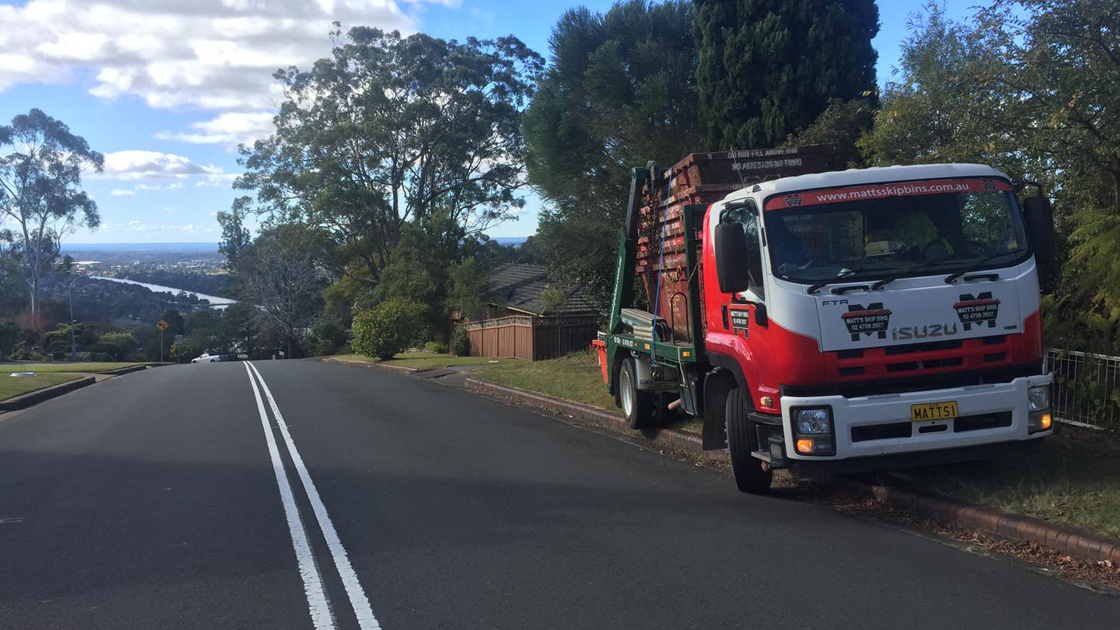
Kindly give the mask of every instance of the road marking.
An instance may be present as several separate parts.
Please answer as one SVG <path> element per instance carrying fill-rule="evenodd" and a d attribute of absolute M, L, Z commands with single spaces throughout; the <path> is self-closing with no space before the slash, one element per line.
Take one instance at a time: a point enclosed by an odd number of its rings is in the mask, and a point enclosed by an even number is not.
<path fill-rule="evenodd" d="M 292 491 L 267 415 L 258 387 L 254 381 L 252 371 L 246 366 L 247 371 L 256 401 L 270 456 L 294 548 L 300 575 L 303 580 L 311 617 L 315 628 L 319 630 L 335 629 L 335 624 L 322 582 L 304 526 L 300 518 Z"/>
<path fill-rule="evenodd" d="M 347 594 L 359 624 L 361 630 L 380 630 L 381 627 L 374 615 L 368 599 L 349 560 L 345 550 L 305 465 L 291 437 L 284 419 L 267 384 L 257 368 L 251 363 L 247 363 L 255 374 L 268 401 L 279 429 L 307 495 Z"/>

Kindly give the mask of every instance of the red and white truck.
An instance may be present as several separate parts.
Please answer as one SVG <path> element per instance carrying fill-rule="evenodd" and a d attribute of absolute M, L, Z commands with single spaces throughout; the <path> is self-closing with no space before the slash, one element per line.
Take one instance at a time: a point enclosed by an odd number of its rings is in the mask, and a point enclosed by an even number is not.
<path fill-rule="evenodd" d="M 1053 259 L 1053 224 L 1049 202 L 1040 194 L 1019 199 L 1025 185 L 986 165 L 945 164 L 830 171 L 831 147 L 821 146 L 771 150 L 693 154 L 668 169 L 652 164 L 634 170 L 626 222 L 622 231 L 609 327 L 598 346 L 606 385 L 633 428 L 649 427 L 668 414 L 686 413 L 702 418 L 705 449 L 728 448 L 738 488 L 746 492 L 765 492 L 775 468 L 806 477 L 986 458 L 1034 446 L 1052 431 L 1050 408 L 1051 375 L 1044 373 L 1038 265 Z"/>

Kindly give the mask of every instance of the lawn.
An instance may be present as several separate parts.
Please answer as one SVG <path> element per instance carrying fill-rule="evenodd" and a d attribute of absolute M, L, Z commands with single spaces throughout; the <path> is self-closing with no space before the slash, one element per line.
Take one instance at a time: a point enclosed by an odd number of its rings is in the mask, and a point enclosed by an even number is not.
<path fill-rule="evenodd" d="M 522 364 L 521 360 L 509 358 L 497 359 L 485 357 L 463 357 L 446 354 L 423 352 L 406 352 L 396 355 L 393 359 L 386 361 L 355 354 L 336 355 L 328 358 L 345 361 L 356 361 L 409 367 L 419 369 L 435 369 L 453 366 L 472 365 L 485 365 L 495 361 L 499 364 L 512 363 Z"/>
<path fill-rule="evenodd" d="M 897 473 L 896 476 L 920 488 L 1018 513 L 1079 527 L 1111 538 L 1120 539 L 1120 434 L 1088 430 L 1059 424 L 1055 435 L 1045 438 L 1040 453 L 1006 459 L 918 469 Z"/>
<path fill-rule="evenodd" d="M 0 363 L 0 375 L 9 374 L 13 372 L 29 371 L 39 373 L 83 373 L 100 372 L 142 364 L 134 362 L 78 362 L 74 363 L 58 362 L 51 363 Z"/>
<path fill-rule="evenodd" d="M 523 363 L 484 366 L 471 373 L 478 379 L 540 393 L 600 408 L 611 412 L 622 413 L 615 404 L 614 397 L 606 392 L 596 355 L 590 351 L 579 351 L 558 359 Z M 678 420 L 665 426 L 699 434 L 702 429 L 702 420 L 681 413 Z"/>
<path fill-rule="evenodd" d="M 13 377 L 8 373 L 0 372 L 0 400 L 6 400 L 15 396 L 31 392 L 40 389 L 78 379 L 81 375 L 71 374 L 62 374 L 56 373 L 38 374 L 32 377 Z"/>

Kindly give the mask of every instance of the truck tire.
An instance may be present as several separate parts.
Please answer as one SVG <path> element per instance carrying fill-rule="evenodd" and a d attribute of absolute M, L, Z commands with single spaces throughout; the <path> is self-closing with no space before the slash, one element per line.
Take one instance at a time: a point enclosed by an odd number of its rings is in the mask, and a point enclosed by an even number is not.
<path fill-rule="evenodd" d="M 653 417 L 654 394 L 637 390 L 637 372 L 633 357 L 623 360 L 619 375 L 619 399 L 620 407 L 624 414 L 629 428 L 638 430 L 647 428 L 651 425 Z"/>
<path fill-rule="evenodd" d="M 763 462 L 751 455 L 757 448 L 757 436 L 748 414 L 748 401 L 740 388 L 736 387 L 728 393 L 725 409 L 727 442 L 733 472 L 738 489 L 742 492 L 752 494 L 764 494 L 770 489 L 773 471 L 763 467 Z"/>

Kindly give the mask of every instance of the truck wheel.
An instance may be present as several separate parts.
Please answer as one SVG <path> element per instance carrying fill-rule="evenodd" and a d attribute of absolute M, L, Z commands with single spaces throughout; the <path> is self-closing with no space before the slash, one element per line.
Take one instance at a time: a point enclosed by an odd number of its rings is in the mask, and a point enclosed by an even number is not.
<path fill-rule="evenodd" d="M 637 372 L 633 358 L 628 358 L 623 361 L 620 371 L 619 382 L 620 406 L 626 418 L 628 427 L 632 429 L 643 429 L 649 426 L 653 418 L 653 410 L 654 396 L 648 392 L 644 392 L 637 389 Z"/>
<path fill-rule="evenodd" d="M 728 393 L 725 409 L 728 450 L 736 483 L 741 493 L 760 494 L 767 492 L 771 484 L 773 474 L 772 470 L 763 468 L 763 462 L 750 454 L 757 449 L 757 436 L 748 415 L 748 402 L 741 389 L 735 388 Z"/>

